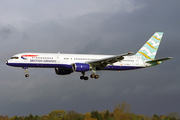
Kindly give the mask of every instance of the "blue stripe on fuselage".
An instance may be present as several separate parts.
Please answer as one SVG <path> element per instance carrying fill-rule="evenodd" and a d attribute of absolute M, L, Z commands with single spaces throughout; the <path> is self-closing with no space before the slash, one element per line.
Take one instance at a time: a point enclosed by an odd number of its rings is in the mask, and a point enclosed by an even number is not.
<path fill-rule="evenodd" d="M 7 65 L 17 67 L 26 67 L 24 66 L 29 67 L 39 67 L 52 68 L 57 68 L 55 67 L 60 68 L 65 68 L 72 69 L 72 66 L 67 64 L 44 64 L 38 63 L 40 64 L 28 63 L 7 63 Z"/>
<path fill-rule="evenodd" d="M 133 70 L 143 68 L 145 67 L 133 66 L 107 66 L 109 67 L 105 67 L 104 70 Z"/>

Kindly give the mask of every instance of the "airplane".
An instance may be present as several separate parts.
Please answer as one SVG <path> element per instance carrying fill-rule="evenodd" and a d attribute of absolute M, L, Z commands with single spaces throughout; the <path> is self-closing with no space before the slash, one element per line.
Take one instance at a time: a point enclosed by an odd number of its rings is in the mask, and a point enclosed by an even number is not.
<path fill-rule="evenodd" d="M 85 72 L 92 71 L 92 74 L 89 76 L 92 78 L 98 79 L 100 75 L 96 74 L 96 71 L 103 70 L 112 70 L 116 71 L 133 70 L 154 66 L 163 63 L 163 61 L 171 59 L 172 57 L 163 58 L 159 59 L 155 59 L 155 57 L 163 35 L 163 32 L 156 32 L 144 45 L 136 54 L 133 54 L 133 52 L 129 52 L 124 54 L 116 55 L 104 55 L 82 54 L 74 54 L 52 53 L 22 53 L 14 55 L 6 62 L 7 65 L 15 67 L 22 67 L 25 71 L 25 77 L 29 77 L 28 70 L 28 68 L 34 67 L 35 68 L 54 68 L 57 75 L 68 75 L 74 72 L 79 72 L 83 74 L 80 77 L 81 80 L 88 80 L 88 76 L 85 76 Z"/>

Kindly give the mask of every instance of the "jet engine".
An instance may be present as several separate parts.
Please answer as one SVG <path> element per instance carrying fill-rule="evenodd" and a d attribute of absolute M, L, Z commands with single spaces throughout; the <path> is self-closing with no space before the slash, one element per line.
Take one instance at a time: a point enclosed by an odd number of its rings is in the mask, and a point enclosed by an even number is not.
<path fill-rule="evenodd" d="M 74 71 L 71 69 L 65 69 L 59 68 L 55 68 L 55 73 L 58 75 L 67 75 L 72 73 Z"/>
<path fill-rule="evenodd" d="M 90 69 L 90 65 L 85 63 L 74 63 L 73 65 L 72 63 L 73 70 L 77 72 L 83 72 L 91 70 Z"/>

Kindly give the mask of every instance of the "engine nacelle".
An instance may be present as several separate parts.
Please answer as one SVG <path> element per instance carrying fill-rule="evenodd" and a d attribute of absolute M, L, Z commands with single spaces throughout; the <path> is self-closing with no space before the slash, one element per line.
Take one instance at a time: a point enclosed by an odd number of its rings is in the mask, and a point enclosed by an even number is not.
<path fill-rule="evenodd" d="M 90 69 L 90 65 L 85 63 L 74 63 L 73 65 L 72 63 L 73 70 L 77 72 L 82 72 L 91 70 Z"/>
<path fill-rule="evenodd" d="M 59 68 L 55 68 L 55 73 L 58 75 L 67 75 L 72 73 L 74 71 L 71 69 L 65 69 Z"/>

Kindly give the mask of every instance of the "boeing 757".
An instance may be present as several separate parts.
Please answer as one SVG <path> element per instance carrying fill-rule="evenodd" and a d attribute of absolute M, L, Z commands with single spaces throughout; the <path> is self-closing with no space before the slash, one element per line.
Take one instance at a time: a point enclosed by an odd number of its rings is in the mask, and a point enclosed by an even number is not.
<path fill-rule="evenodd" d="M 15 67 L 22 67 L 25 71 L 25 77 L 29 77 L 28 70 L 28 68 L 32 67 L 37 68 L 54 68 L 57 75 L 68 75 L 74 72 L 79 72 L 83 74 L 80 77 L 81 80 L 88 80 L 88 76 L 85 76 L 85 72 L 90 71 L 93 73 L 89 76 L 92 78 L 99 79 L 99 75 L 95 73 L 97 72 L 95 71 L 102 70 L 112 70 L 116 71 L 131 70 L 135 70 L 137 69 L 149 67 L 161 64 L 163 61 L 171 59 L 171 57 L 163 58 L 159 59 L 155 59 L 156 54 L 161 41 L 162 35 L 163 37 L 163 32 L 156 32 L 144 45 L 135 55 L 131 52 L 129 52 L 124 54 L 116 55 L 104 55 L 82 54 L 73 54 L 51 53 L 22 53 L 14 55 L 6 62 L 7 65 Z"/>

